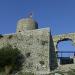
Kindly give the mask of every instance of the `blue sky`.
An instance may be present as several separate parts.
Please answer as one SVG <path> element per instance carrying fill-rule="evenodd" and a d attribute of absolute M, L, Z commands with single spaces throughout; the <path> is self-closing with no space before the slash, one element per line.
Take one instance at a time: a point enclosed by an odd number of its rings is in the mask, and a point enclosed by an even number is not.
<path fill-rule="evenodd" d="M 63 41 L 59 43 L 58 47 L 58 51 L 63 52 L 65 53 L 58 53 L 59 56 L 62 57 L 60 56 L 65 57 L 70 57 L 68 56 L 73 57 L 74 55 L 73 51 L 74 53 L 75 51 L 75 47 L 73 45 L 72 41 Z M 67 54 L 67 52 L 68 52 L 68 53 Z M 70 52 L 71 52 L 71 53 L 70 54 Z"/>
<path fill-rule="evenodd" d="M 0 0 L 0 33 L 4 34 L 7 33 L 11 33 L 16 32 L 16 24 L 18 20 L 19 19 L 23 17 L 27 17 L 27 15 L 31 12 L 33 12 L 33 18 L 38 22 L 39 26 L 39 28 L 50 27 L 52 32 L 52 35 L 59 34 L 67 33 L 71 32 L 75 32 L 75 0 Z"/>
<path fill-rule="evenodd" d="M 52 35 L 61 34 L 66 33 L 75 32 L 75 0 L 0 0 L 0 34 L 4 34 L 15 33 L 16 31 L 16 27 L 18 19 L 22 18 L 23 17 L 27 17 L 30 12 L 34 13 L 33 14 L 33 19 L 34 19 L 38 22 L 39 26 L 39 28 L 41 28 L 50 27 L 52 32 Z"/>

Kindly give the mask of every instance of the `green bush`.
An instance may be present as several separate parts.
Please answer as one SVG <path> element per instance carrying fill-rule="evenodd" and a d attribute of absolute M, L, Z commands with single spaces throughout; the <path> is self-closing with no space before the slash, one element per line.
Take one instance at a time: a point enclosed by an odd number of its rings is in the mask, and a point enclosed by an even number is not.
<path fill-rule="evenodd" d="M 22 66 L 23 60 L 24 58 L 20 51 L 19 52 L 18 48 L 13 48 L 11 47 L 13 46 L 9 45 L 7 46 L 6 46 L 0 49 L 0 71 L 4 71 L 6 74 L 7 75 L 13 72 L 16 72 L 20 70 Z"/>
<path fill-rule="evenodd" d="M 1 35 L 0 33 L 0 39 L 3 37 L 2 33 Z"/>

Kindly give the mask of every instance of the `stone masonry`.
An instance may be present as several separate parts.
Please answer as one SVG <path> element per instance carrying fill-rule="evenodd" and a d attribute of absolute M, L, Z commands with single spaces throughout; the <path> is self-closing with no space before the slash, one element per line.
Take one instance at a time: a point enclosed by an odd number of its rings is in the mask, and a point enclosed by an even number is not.
<path fill-rule="evenodd" d="M 1 48 L 10 44 L 14 49 L 15 47 L 18 48 L 20 50 L 24 57 L 24 60 L 23 65 L 21 71 L 21 72 L 25 73 L 23 72 L 30 72 L 34 73 L 38 75 L 43 75 L 48 74 L 52 71 L 58 68 L 59 66 L 58 59 L 57 61 L 58 57 L 57 59 L 58 44 L 59 42 L 67 40 L 71 40 L 73 43 L 74 46 L 75 44 L 75 33 L 64 34 L 62 35 L 57 35 L 52 37 L 51 33 L 50 28 L 44 28 L 38 29 L 38 23 L 31 18 L 23 18 L 19 20 L 17 24 L 16 33 L 7 34 L 3 35 L 0 35 L 0 48 Z M 74 59 L 75 61 L 75 58 Z"/>
<path fill-rule="evenodd" d="M 42 73 L 46 74 L 50 72 L 50 29 L 48 28 L 36 29 L 28 30 L 24 30 L 24 27 L 22 31 L 22 26 L 20 31 L 20 27 L 18 30 L 17 28 L 17 33 L 9 34 L 2 35 L 2 37 L 0 39 L 0 48 L 1 48 L 8 45 L 8 44 L 12 45 L 13 48 L 15 48 L 15 47 L 19 49 L 23 55 L 24 55 L 25 59 L 23 63 L 23 66 L 21 72 L 24 72 L 22 73 L 27 72 L 32 72 L 38 74 L 38 73 Z M 26 22 L 28 23 L 24 22 L 27 23 L 24 25 L 29 24 L 31 23 L 30 21 L 30 23 Z M 33 23 L 34 22 L 32 22 L 31 26 Z M 34 28 L 36 27 L 31 27 Z"/>

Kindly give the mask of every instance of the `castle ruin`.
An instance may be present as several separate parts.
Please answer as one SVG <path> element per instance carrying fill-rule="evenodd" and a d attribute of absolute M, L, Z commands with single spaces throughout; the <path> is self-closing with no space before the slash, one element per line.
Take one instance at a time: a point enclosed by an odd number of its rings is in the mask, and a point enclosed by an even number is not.
<path fill-rule="evenodd" d="M 52 37 L 50 28 L 44 28 L 38 29 L 38 23 L 31 18 L 23 18 L 18 21 L 17 26 L 16 33 L 6 34 L 2 36 L 4 37 L 0 38 L 0 48 L 1 48 L 9 44 L 12 45 L 13 48 L 17 47 L 22 53 L 25 57 L 25 62 L 24 60 L 23 66 L 21 71 L 24 72 L 32 72 L 38 74 L 38 75 L 43 74 L 48 74 L 53 70 L 54 70 L 60 66 L 59 61 L 58 63 L 57 53 L 58 49 L 57 46 L 60 41 L 67 40 L 72 40 L 73 44 L 75 44 L 75 33 L 64 34 L 62 35 L 57 35 Z"/>

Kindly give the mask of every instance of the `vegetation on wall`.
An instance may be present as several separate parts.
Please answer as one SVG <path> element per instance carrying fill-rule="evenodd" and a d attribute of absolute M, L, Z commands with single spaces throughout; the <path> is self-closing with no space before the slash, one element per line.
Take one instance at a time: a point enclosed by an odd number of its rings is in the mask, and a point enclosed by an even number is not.
<path fill-rule="evenodd" d="M 45 41 L 41 41 L 42 45 L 44 45 L 49 42 Z"/>
<path fill-rule="evenodd" d="M 4 37 L 2 36 L 4 35 L 0 34 L 0 38 Z"/>
<path fill-rule="evenodd" d="M 14 36 L 12 35 L 10 35 L 9 34 L 8 39 L 10 39 Z"/>
<path fill-rule="evenodd" d="M 20 51 L 19 52 L 18 48 L 13 48 L 11 47 L 13 46 L 10 45 L 6 46 L 0 49 L 0 69 L 1 73 L 2 71 L 6 74 L 4 75 L 8 75 L 14 72 L 16 72 L 20 70 L 21 70 L 23 61 L 24 61 L 24 58 Z"/>

